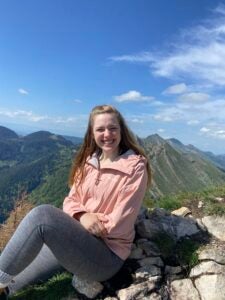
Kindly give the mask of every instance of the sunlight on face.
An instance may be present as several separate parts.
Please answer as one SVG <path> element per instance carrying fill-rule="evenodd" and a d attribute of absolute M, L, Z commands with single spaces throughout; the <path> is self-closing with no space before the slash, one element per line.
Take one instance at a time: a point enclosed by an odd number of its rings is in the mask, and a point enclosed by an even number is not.
<path fill-rule="evenodd" d="M 113 113 L 105 113 L 97 115 L 94 117 L 93 126 L 93 131 L 94 139 L 99 148 L 102 149 L 103 154 L 108 157 L 117 156 L 119 152 L 119 144 L 121 140 L 120 127 L 119 122 L 117 116 Z"/>

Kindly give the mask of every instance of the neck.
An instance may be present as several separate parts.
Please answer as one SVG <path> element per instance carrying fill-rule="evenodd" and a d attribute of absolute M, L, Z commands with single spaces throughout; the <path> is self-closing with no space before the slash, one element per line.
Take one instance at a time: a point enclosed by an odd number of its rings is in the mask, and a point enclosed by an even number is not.
<path fill-rule="evenodd" d="M 107 161 L 113 162 L 118 156 L 119 155 L 118 152 L 110 154 L 102 153 L 100 157 L 100 161 L 104 162 Z"/>

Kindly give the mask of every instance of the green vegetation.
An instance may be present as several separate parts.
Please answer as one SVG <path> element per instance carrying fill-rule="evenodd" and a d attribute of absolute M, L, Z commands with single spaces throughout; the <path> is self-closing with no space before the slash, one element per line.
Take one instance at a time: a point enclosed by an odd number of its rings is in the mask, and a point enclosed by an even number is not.
<path fill-rule="evenodd" d="M 176 241 L 170 236 L 166 233 L 162 233 L 164 232 L 157 234 L 157 237 L 155 237 L 154 241 L 158 247 L 163 258 L 166 259 L 170 257 L 173 254 L 175 246 L 176 246 Z"/>
<path fill-rule="evenodd" d="M 225 185 L 220 186 L 212 187 L 205 189 L 200 192 L 184 192 L 174 195 L 165 196 L 160 198 L 156 200 L 151 198 L 148 193 L 145 197 L 144 201 L 144 205 L 149 208 L 153 208 L 158 207 L 166 209 L 168 211 L 172 211 L 179 208 L 179 207 L 184 206 L 188 207 L 194 215 L 197 212 L 203 215 L 210 215 L 214 214 L 219 215 L 225 215 Z M 218 197 L 224 200 L 219 201 L 215 199 Z M 199 202 L 202 202 L 202 207 L 198 207 Z"/>
<path fill-rule="evenodd" d="M 198 264 L 198 256 L 197 251 L 200 246 L 200 244 L 195 241 L 188 239 L 184 239 L 180 241 L 179 242 L 176 247 L 176 252 L 178 261 L 181 266 L 185 266 L 187 270 L 188 273 L 194 266 Z"/>
<path fill-rule="evenodd" d="M 38 285 L 31 286 L 27 288 L 20 291 L 11 297 L 10 296 L 10 300 L 41 300 L 39 299 L 46 300 L 58 300 L 62 299 L 67 296 L 71 296 L 71 297 L 76 295 L 75 289 L 71 286 L 72 275 L 66 272 L 61 274 L 56 275 L 50 279 L 45 283 Z"/>

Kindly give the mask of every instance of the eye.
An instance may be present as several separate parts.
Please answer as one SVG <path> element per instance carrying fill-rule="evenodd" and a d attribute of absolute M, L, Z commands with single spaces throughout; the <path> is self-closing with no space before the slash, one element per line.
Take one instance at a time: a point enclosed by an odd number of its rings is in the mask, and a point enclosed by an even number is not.
<path fill-rule="evenodd" d="M 119 128 L 115 127 L 110 127 L 110 130 L 113 131 L 117 130 Z"/>
<path fill-rule="evenodd" d="M 96 131 L 99 132 L 103 132 L 104 130 L 104 128 L 97 128 Z"/>

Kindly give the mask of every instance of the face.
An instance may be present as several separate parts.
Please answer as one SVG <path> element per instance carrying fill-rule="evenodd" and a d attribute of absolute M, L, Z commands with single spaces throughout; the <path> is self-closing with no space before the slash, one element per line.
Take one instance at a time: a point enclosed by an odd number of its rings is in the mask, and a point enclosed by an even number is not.
<path fill-rule="evenodd" d="M 93 131 L 94 139 L 99 148 L 101 148 L 103 152 L 103 155 L 109 156 L 113 156 L 118 155 L 119 149 L 119 144 L 121 140 L 120 126 L 117 117 L 114 113 L 103 113 L 98 115 L 97 114 L 94 118 L 93 123 Z"/>

